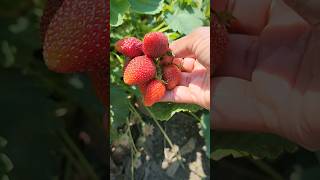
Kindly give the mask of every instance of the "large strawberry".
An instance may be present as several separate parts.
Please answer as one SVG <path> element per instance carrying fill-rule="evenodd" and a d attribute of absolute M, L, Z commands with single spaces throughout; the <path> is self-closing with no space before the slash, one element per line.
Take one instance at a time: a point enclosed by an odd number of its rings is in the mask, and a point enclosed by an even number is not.
<path fill-rule="evenodd" d="M 179 68 L 175 65 L 174 64 L 166 66 L 163 69 L 163 78 L 166 82 L 166 87 L 169 91 L 170 90 L 174 88 L 180 83 L 181 77 L 181 72 Z"/>
<path fill-rule="evenodd" d="M 154 78 L 156 74 L 156 67 L 152 59 L 146 56 L 138 56 L 131 60 L 130 61 L 126 67 L 125 69 L 123 79 L 124 77 L 124 82 L 129 85 L 137 85 L 145 83 Z"/>
<path fill-rule="evenodd" d="M 162 33 L 160 32 L 150 32 L 145 35 L 143 41 L 143 50 L 144 54 L 148 56 L 153 58 L 157 58 L 163 56 L 169 49 L 169 45 L 167 37 Z"/>
<path fill-rule="evenodd" d="M 40 29 L 42 43 L 44 41 L 45 35 L 48 27 L 50 23 L 56 12 L 59 8 L 63 2 L 63 0 L 47 0 L 47 2 L 44 9 L 43 14 L 41 18 L 40 25 Z"/>
<path fill-rule="evenodd" d="M 164 96 L 165 92 L 166 91 L 165 86 L 162 81 L 156 79 L 154 80 L 153 80 L 149 83 L 148 83 L 145 94 L 144 95 L 144 105 L 147 106 L 151 106 L 155 103 L 159 101 Z"/>
<path fill-rule="evenodd" d="M 221 18 L 218 18 L 217 14 L 215 12 L 212 17 L 212 25 L 211 23 L 212 36 L 213 36 L 211 44 L 211 60 L 212 58 L 211 64 L 211 68 L 213 71 L 214 67 L 215 66 L 219 66 L 224 60 L 228 43 L 229 41 L 228 37 L 228 33 L 226 27 L 221 20 Z"/>
<path fill-rule="evenodd" d="M 120 40 L 116 42 L 115 47 L 116 50 L 126 56 L 130 58 L 132 58 L 143 55 L 142 47 L 143 43 L 138 39 L 134 37 L 129 37 Z"/>
<path fill-rule="evenodd" d="M 49 25 L 45 34 L 44 47 L 44 56 L 46 64 L 53 71 L 66 73 L 69 72 L 75 72 L 92 71 L 98 69 L 106 69 L 107 63 L 109 45 L 108 41 L 109 31 L 109 1 L 103 0 L 64 0 L 60 7 L 56 12 Z"/>

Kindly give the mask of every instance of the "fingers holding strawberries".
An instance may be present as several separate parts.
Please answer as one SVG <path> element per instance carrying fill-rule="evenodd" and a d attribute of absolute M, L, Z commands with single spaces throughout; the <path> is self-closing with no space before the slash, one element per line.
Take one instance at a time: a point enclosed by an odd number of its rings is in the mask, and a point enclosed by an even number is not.
<path fill-rule="evenodd" d="M 210 28 L 200 28 L 189 35 L 175 41 L 169 46 L 167 37 L 162 32 L 155 32 L 147 33 L 143 39 L 142 44 L 142 50 L 143 54 L 135 57 L 131 56 L 129 61 L 124 69 L 124 83 L 131 85 L 136 85 L 140 91 L 144 101 L 143 100 L 145 106 L 151 106 L 160 101 L 164 102 L 187 103 L 197 104 L 209 110 L 210 98 Z M 124 45 L 128 38 L 117 41 L 116 46 L 116 50 L 124 55 L 128 57 L 128 52 L 118 47 L 125 47 Z M 134 42 L 139 42 L 141 41 L 135 38 Z M 135 49 L 132 47 L 126 47 L 127 49 Z M 131 43 L 133 47 L 135 43 Z"/>
<path fill-rule="evenodd" d="M 210 109 L 210 42 L 210 29 L 207 27 L 203 27 L 196 30 L 190 34 L 173 42 L 170 46 L 170 48 L 175 57 L 172 60 L 172 64 L 176 66 L 180 69 L 179 83 L 170 91 L 166 91 L 165 95 L 160 101 L 167 102 L 184 103 L 193 104 L 197 104 L 207 109 Z"/>
<path fill-rule="evenodd" d="M 134 37 L 125 38 L 118 41 L 115 46 L 116 50 L 120 53 L 126 56 L 128 60 L 125 65 L 124 70 L 123 79 L 125 84 L 132 85 L 136 85 L 139 89 L 141 93 L 144 98 L 144 106 L 151 106 L 155 103 L 161 100 L 165 94 L 166 90 L 170 90 L 176 87 L 180 83 L 181 71 L 179 67 L 174 62 L 173 64 L 174 57 L 170 51 L 169 47 L 169 43 L 166 35 L 160 32 L 151 32 L 147 33 L 142 41 Z"/>

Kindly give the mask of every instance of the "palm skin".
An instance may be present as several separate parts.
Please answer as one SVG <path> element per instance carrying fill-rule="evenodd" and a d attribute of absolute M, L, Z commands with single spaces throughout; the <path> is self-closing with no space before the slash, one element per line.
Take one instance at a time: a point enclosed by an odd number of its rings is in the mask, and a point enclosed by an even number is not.
<path fill-rule="evenodd" d="M 215 70 L 215 77 L 210 79 L 210 42 L 209 29 L 205 28 L 199 29 L 182 39 L 175 41 L 171 46 L 174 53 L 179 57 L 195 57 L 193 73 L 183 75 L 183 83 L 172 91 L 167 93 L 163 100 L 181 103 L 194 103 L 211 110 L 211 128 L 217 130 L 230 130 L 263 132 L 274 133 L 287 138 L 311 150 L 320 150 L 320 108 L 320 32 L 315 31 L 307 22 L 281 0 L 261 0 L 257 1 L 247 0 L 215 0 L 212 7 L 216 10 L 228 10 L 235 16 L 236 20 L 230 27 L 230 43 L 227 50 L 227 56 L 224 63 Z M 209 84 L 211 84 L 211 108 L 209 108 L 210 98 Z"/>
<path fill-rule="evenodd" d="M 209 27 L 202 27 L 197 29 L 190 34 L 174 42 L 170 46 L 170 48 L 175 56 L 175 57 L 180 58 L 184 58 L 182 66 L 189 71 L 187 72 L 182 72 L 181 82 L 177 87 L 170 91 L 167 91 L 162 101 L 167 101 L 179 103 L 184 103 L 197 104 L 207 109 L 210 109 L 210 31 Z"/>
<path fill-rule="evenodd" d="M 214 100 L 212 110 L 212 128 L 216 129 L 233 130 L 252 131 L 276 133 L 298 143 L 306 148 L 315 150 L 320 148 L 318 140 L 320 137 L 320 115 L 318 107 L 320 106 L 320 62 L 315 53 L 314 48 L 320 46 L 316 33 L 312 33 L 312 28 L 297 14 L 280 0 L 266 0 L 257 2 L 256 7 L 251 9 L 259 9 L 259 12 L 268 12 L 259 17 L 254 17 L 250 20 L 253 22 L 243 21 L 243 18 L 247 18 L 251 12 L 246 6 L 249 1 L 243 0 L 239 0 L 232 5 L 234 13 L 240 20 L 231 28 L 233 32 L 230 36 L 230 43 L 226 60 L 222 67 L 217 70 L 212 89 L 214 94 Z"/>

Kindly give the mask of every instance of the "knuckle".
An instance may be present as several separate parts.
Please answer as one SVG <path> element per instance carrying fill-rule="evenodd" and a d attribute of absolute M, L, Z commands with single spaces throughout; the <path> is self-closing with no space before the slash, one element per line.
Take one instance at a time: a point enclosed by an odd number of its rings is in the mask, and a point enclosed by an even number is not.
<path fill-rule="evenodd" d="M 198 36 L 202 36 L 208 33 L 209 29 L 208 27 L 200 27 L 196 28 L 193 32 L 193 34 Z"/>

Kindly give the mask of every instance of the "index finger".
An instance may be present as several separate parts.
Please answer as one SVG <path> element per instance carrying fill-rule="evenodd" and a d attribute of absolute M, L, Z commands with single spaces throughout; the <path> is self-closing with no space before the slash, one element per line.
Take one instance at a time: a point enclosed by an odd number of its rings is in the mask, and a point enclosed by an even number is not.
<path fill-rule="evenodd" d="M 202 27 L 195 30 L 191 33 L 190 34 L 175 41 L 170 45 L 170 49 L 171 49 L 175 57 L 182 58 L 191 57 L 197 59 L 202 65 L 208 69 L 210 68 L 210 28 L 208 27 Z"/>

